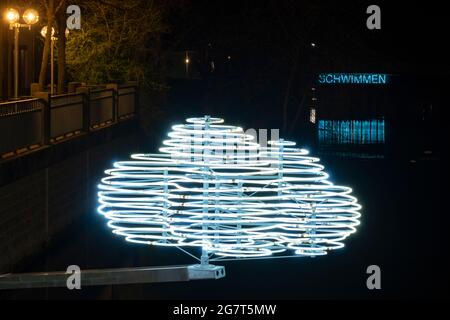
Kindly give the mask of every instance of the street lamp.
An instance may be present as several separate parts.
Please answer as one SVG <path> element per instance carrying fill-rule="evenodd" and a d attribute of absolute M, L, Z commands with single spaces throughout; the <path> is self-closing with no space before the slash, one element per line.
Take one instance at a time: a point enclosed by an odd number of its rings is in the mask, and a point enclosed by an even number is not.
<path fill-rule="evenodd" d="M 33 9 L 28 9 L 24 12 L 23 17 L 23 19 L 27 25 L 32 25 L 38 22 L 39 20 L 39 15 L 37 11 Z"/>
<path fill-rule="evenodd" d="M 58 39 L 55 35 L 55 30 L 52 26 L 51 35 L 51 87 L 50 92 L 52 96 L 54 93 L 54 44 Z M 41 30 L 41 36 L 45 38 L 46 38 L 47 34 L 47 26 L 44 26 Z M 65 32 L 66 37 L 67 37 L 69 33 L 69 29 L 66 29 Z"/>
<path fill-rule="evenodd" d="M 15 24 L 20 18 L 19 13 L 16 9 L 10 8 L 8 9 L 7 9 L 5 13 L 5 17 L 6 21 L 10 23 L 11 24 Z"/>
<path fill-rule="evenodd" d="M 9 23 L 10 30 L 14 30 L 14 87 L 14 95 L 15 99 L 19 99 L 19 34 L 20 28 L 24 27 L 31 30 L 31 26 L 39 21 L 39 16 L 38 12 L 34 9 L 29 9 L 25 10 L 22 17 L 25 23 L 24 25 L 19 22 L 20 18 L 19 10 L 13 8 L 9 8 L 5 11 L 4 15 L 6 22 Z"/>

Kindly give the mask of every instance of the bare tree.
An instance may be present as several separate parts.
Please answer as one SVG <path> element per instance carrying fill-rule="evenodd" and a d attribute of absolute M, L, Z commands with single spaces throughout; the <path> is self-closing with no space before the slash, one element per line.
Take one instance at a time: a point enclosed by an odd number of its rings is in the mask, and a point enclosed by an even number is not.
<path fill-rule="evenodd" d="M 57 44 L 58 54 L 58 77 L 57 90 L 58 94 L 62 94 L 65 92 L 66 70 L 66 15 L 64 10 L 59 10 L 56 15 L 57 25 L 57 30 L 58 40 Z M 60 1 L 64 4 L 65 0 Z"/>
<path fill-rule="evenodd" d="M 67 43 L 67 53 L 68 71 L 74 78 L 89 83 L 102 83 L 107 82 L 137 80 L 145 84 L 155 81 L 158 70 L 158 63 L 160 59 L 158 48 L 159 35 L 167 31 L 167 27 L 164 21 L 164 5 L 157 1 L 141 0 L 130 0 L 126 1 L 117 0 L 84 1 L 80 3 L 85 17 L 82 30 L 75 32 L 69 36 Z"/>

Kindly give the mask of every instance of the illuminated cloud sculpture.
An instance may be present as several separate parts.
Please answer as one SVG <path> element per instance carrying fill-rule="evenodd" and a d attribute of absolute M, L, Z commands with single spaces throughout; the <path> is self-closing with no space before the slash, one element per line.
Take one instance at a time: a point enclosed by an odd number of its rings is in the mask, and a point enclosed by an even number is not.
<path fill-rule="evenodd" d="M 99 187 L 99 212 L 109 220 L 108 225 L 115 234 L 122 236 L 128 241 L 141 244 L 176 247 L 191 255 L 187 247 L 202 248 L 201 262 L 264 257 L 305 256 L 325 255 L 330 250 L 343 248 L 343 242 L 358 227 L 361 208 L 349 187 L 337 186 L 328 181 L 328 176 L 318 158 L 308 156 L 307 150 L 295 148 L 295 143 L 282 140 L 269 142 L 267 147 L 260 146 L 251 135 L 245 134 L 242 128 L 222 124 L 223 119 L 206 117 L 188 119 L 186 124 L 173 126 L 159 154 L 133 154 L 130 161 L 116 162 L 113 168 L 106 171 Z"/>

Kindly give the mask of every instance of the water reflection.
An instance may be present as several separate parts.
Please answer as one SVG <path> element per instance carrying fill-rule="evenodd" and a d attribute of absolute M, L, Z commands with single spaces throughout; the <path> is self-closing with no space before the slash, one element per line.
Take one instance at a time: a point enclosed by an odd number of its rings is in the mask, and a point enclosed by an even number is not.
<path fill-rule="evenodd" d="M 319 120 L 318 129 L 319 145 L 360 145 L 383 144 L 385 143 L 385 123 L 384 119 L 373 119 L 369 120 Z"/>
<path fill-rule="evenodd" d="M 319 120 L 317 128 L 317 132 L 319 147 L 319 152 L 321 156 L 328 155 L 349 158 L 368 158 L 377 159 L 385 157 L 385 143 L 386 145 L 385 131 L 386 127 L 384 118 L 378 119 L 352 120 Z"/>

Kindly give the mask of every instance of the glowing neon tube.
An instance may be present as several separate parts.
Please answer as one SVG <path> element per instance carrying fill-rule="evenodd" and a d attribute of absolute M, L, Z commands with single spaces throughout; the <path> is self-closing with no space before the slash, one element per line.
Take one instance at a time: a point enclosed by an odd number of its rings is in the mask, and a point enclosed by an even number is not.
<path fill-rule="evenodd" d="M 245 134 L 241 128 L 222 124 L 223 119 L 205 117 L 188 119 L 186 124 L 173 126 L 158 154 L 134 154 L 129 161 L 116 162 L 113 168 L 105 171 L 106 175 L 99 185 L 98 199 L 99 203 L 98 212 L 104 216 L 113 232 L 131 242 L 152 245 L 182 247 L 200 247 L 212 256 L 240 258 L 269 257 L 284 254 L 295 256 L 310 256 L 325 255 L 328 251 L 342 248 L 347 237 L 356 231 L 359 221 L 361 208 L 349 187 L 337 186 L 328 181 L 328 176 L 318 158 L 309 156 L 307 150 L 295 148 L 295 143 L 281 140 L 271 142 L 268 147 L 262 147 L 249 135 Z"/>

